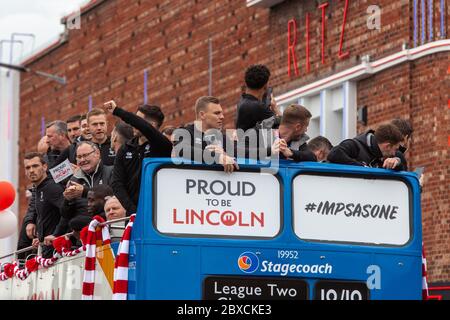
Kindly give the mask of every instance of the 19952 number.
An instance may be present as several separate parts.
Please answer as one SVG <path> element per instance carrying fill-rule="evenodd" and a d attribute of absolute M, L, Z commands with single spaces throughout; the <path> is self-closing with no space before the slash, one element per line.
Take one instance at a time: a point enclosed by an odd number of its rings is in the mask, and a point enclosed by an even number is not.
<path fill-rule="evenodd" d="M 298 259 L 298 251 L 292 250 L 278 250 L 278 252 L 277 257 L 281 259 Z"/>

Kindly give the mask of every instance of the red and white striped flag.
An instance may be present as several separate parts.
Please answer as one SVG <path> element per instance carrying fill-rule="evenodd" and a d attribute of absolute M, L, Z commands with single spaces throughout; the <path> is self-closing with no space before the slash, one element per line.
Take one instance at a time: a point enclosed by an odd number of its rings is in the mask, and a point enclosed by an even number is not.
<path fill-rule="evenodd" d="M 82 294 L 82 300 L 92 300 L 94 295 L 95 275 L 96 252 L 96 248 L 97 234 L 96 229 L 99 224 L 105 222 L 101 216 L 95 216 L 93 220 L 89 223 L 85 246 L 86 252 L 84 273 L 83 277 Z M 98 236 L 101 237 L 103 230 Z"/>
<path fill-rule="evenodd" d="M 422 299 L 424 300 L 428 300 L 429 296 L 427 280 L 427 265 L 426 260 L 425 251 L 423 243 L 422 244 Z"/>
<path fill-rule="evenodd" d="M 118 250 L 115 261 L 114 277 L 113 300 L 126 300 L 127 298 L 128 287 L 129 249 L 129 242 L 131 238 L 131 234 L 134 221 L 136 214 L 131 215 L 119 245 Z"/>

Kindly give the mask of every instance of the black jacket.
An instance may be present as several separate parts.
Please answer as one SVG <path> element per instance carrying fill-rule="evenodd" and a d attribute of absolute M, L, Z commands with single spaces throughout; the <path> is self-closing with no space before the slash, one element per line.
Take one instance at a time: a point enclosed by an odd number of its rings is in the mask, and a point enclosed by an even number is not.
<path fill-rule="evenodd" d="M 107 137 L 106 141 L 104 143 L 100 144 L 96 143 L 100 150 L 101 158 L 102 161 L 105 166 L 113 166 L 114 164 L 115 157 L 116 155 L 113 149 L 111 149 L 111 141 L 110 137 Z"/>
<path fill-rule="evenodd" d="M 61 211 L 61 214 L 63 218 L 54 235 L 57 236 L 64 234 L 68 231 L 68 222 L 73 218 L 79 215 L 88 215 L 87 210 L 87 192 L 95 186 L 97 185 L 104 184 L 111 185 L 113 166 L 105 166 L 100 162 L 93 174 L 89 175 L 80 170 L 73 175 L 70 180 L 80 184 L 84 187 L 83 193 L 81 198 L 70 200 L 64 199 Z"/>
<path fill-rule="evenodd" d="M 56 161 L 55 166 L 61 163 L 67 159 L 69 159 L 70 163 L 77 164 L 76 159 L 76 147 L 79 142 L 84 141 L 86 140 L 81 137 L 83 136 L 79 136 L 69 147 L 63 150 L 59 156 Z"/>
<path fill-rule="evenodd" d="M 145 136 L 147 140 L 143 145 L 139 145 L 138 136 L 124 144 L 118 151 L 114 165 L 114 171 L 112 181 L 112 187 L 116 196 L 127 211 L 127 216 L 136 213 L 139 195 L 142 160 L 148 157 L 154 158 L 165 157 L 170 157 L 172 150 L 172 143 L 161 133 L 148 122 L 132 113 L 117 107 L 114 111 L 114 115 L 119 117 L 125 122 L 137 129 Z"/>
<path fill-rule="evenodd" d="M 255 128 L 257 130 L 258 144 L 258 149 L 264 148 L 267 150 L 267 154 L 270 155 L 271 146 L 275 141 L 278 137 L 273 136 L 273 131 L 270 131 L 270 129 L 274 130 L 278 129 L 281 122 L 281 117 L 273 116 L 258 123 Z M 309 135 L 304 134 L 297 140 L 293 140 L 288 143 L 289 149 L 293 152 L 292 160 L 296 162 L 309 161 L 316 162 L 317 159 L 313 152 L 308 148 L 307 142 L 309 139 Z M 279 153 L 280 159 L 286 159 L 282 153 Z"/>
<path fill-rule="evenodd" d="M 358 136 L 352 139 L 347 139 L 343 141 L 338 145 L 332 148 L 328 156 L 328 161 L 335 163 L 370 167 L 377 168 L 382 168 L 384 160 L 384 158 L 378 146 L 373 130 L 370 130 L 365 133 Z M 394 169 L 397 170 L 401 170 L 402 166 L 401 164 Z"/>
<path fill-rule="evenodd" d="M 36 224 L 36 211 L 35 198 L 36 188 L 34 185 L 30 190 L 32 194 L 31 198 L 30 198 L 28 206 L 27 211 L 23 219 L 23 225 L 27 225 L 30 223 Z"/>
<path fill-rule="evenodd" d="M 305 133 L 299 140 L 294 140 L 289 142 L 288 146 L 293 153 L 292 158 L 293 161 L 298 162 L 305 161 L 309 161 L 316 162 L 317 160 L 316 156 L 315 155 L 309 148 L 307 144 L 308 139 L 309 141 L 309 135 L 308 137 Z M 284 155 L 280 153 L 280 157 L 281 159 L 285 159 Z"/>
<path fill-rule="evenodd" d="M 408 171 L 408 166 L 406 158 L 403 151 L 400 148 L 398 151 L 397 149 L 395 156 L 399 158 L 401 162 L 401 170 L 404 171 Z"/>
<path fill-rule="evenodd" d="M 47 176 L 35 189 L 32 195 L 28 209 L 27 216 L 24 220 L 24 224 L 36 222 L 36 230 L 39 240 L 42 242 L 45 236 L 53 234 L 61 219 L 61 209 L 64 201 L 63 194 L 63 189 L 60 185 L 55 183 L 51 177 Z"/>
<path fill-rule="evenodd" d="M 212 161 L 218 162 L 218 159 L 214 152 L 204 152 L 206 147 L 209 145 L 217 145 L 223 148 L 228 155 L 234 157 L 236 154 L 236 144 L 227 137 L 226 134 L 216 129 L 209 130 L 205 133 L 197 129 L 194 124 L 190 124 L 180 130 L 175 131 L 175 139 L 174 156 L 188 159 L 200 162 L 207 162 L 207 159 L 203 156 L 207 155 L 210 159 Z"/>
<path fill-rule="evenodd" d="M 241 129 L 245 131 L 255 127 L 257 123 L 263 120 L 274 116 L 274 113 L 270 109 L 265 106 L 263 102 L 259 100 L 255 97 L 251 95 L 243 93 L 237 106 L 237 110 L 236 129 Z"/>
<path fill-rule="evenodd" d="M 46 154 L 46 158 L 48 166 L 48 169 L 52 169 L 54 167 L 58 164 L 58 158 L 60 157 L 61 153 L 59 150 L 55 150 L 49 149 Z"/>

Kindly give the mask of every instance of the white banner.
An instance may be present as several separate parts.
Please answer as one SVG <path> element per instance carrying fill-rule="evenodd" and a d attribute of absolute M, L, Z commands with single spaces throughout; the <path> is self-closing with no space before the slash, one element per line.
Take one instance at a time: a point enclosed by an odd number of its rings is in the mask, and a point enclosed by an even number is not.
<path fill-rule="evenodd" d="M 376 244 L 405 245 L 410 238 L 410 209 L 408 188 L 406 184 L 398 180 L 370 179 L 325 176 L 299 175 L 293 181 L 293 208 L 295 233 L 302 239 Z"/>
<path fill-rule="evenodd" d="M 158 171 L 156 175 L 156 229 L 163 233 L 179 234 L 235 236 L 250 237 L 274 237 L 279 233 L 281 216 L 280 191 L 280 183 L 275 176 L 263 173 L 237 172 L 230 174 L 219 171 L 166 168 Z"/>
<path fill-rule="evenodd" d="M 57 183 L 73 175 L 73 171 L 71 165 L 71 164 L 67 158 L 65 161 L 53 168 L 49 170 L 56 184 Z"/>

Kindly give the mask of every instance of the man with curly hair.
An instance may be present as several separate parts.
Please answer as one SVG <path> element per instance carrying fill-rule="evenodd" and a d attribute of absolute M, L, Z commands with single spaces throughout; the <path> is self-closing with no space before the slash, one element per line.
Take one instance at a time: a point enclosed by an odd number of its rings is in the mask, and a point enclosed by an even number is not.
<path fill-rule="evenodd" d="M 252 65 L 245 71 L 245 82 L 246 86 L 245 91 L 242 95 L 237 106 L 237 112 L 236 129 L 241 129 L 245 131 L 249 129 L 254 128 L 257 123 L 274 116 L 281 116 L 281 114 L 272 95 L 267 98 L 268 88 L 268 84 L 270 76 L 270 70 L 264 65 Z M 270 105 L 264 102 L 266 101 L 270 101 Z"/>

